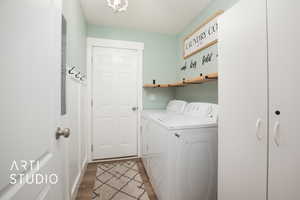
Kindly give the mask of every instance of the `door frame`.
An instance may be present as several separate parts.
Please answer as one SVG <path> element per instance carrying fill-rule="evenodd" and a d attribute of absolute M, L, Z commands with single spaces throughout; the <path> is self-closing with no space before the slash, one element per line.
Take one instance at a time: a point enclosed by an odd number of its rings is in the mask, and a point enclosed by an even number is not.
<path fill-rule="evenodd" d="M 141 155 L 141 143 L 140 139 L 141 129 L 141 112 L 143 109 L 143 100 L 142 96 L 143 80 L 143 59 L 144 43 L 127 41 L 98 38 L 88 37 L 87 40 L 87 98 L 87 112 L 85 117 L 87 121 L 87 143 L 88 151 L 87 149 L 88 162 L 93 162 L 92 157 L 92 141 L 93 137 L 92 120 L 92 91 L 92 70 L 93 48 L 96 47 L 102 47 L 122 49 L 136 50 L 138 53 L 138 73 L 139 75 L 137 79 L 138 81 L 137 87 L 138 97 L 138 110 L 137 115 L 138 113 L 137 120 L 137 147 L 138 157 L 142 156 Z"/>

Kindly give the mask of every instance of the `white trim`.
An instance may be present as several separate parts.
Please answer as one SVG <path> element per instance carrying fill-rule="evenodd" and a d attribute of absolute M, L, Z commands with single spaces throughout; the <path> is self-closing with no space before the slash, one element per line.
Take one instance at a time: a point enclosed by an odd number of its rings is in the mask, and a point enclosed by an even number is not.
<path fill-rule="evenodd" d="M 141 120 L 141 115 L 143 108 L 143 51 L 139 51 L 139 62 L 138 73 L 141 75 L 139 76 L 138 77 L 138 120 L 137 124 L 138 128 L 137 133 L 137 139 L 138 157 L 141 157 L 141 125 L 142 127 Z"/>
<path fill-rule="evenodd" d="M 134 159 L 138 159 L 140 157 L 136 156 L 131 156 L 133 157 L 118 158 L 106 159 L 94 160 L 88 163 L 95 163 L 104 162 L 119 161 L 130 160 Z"/>
<path fill-rule="evenodd" d="M 127 41 L 117 40 L 104 39 L 98 38 L 94 38 L 91 37 L 87 38 L 87 46 L 107 47 L 112 48 L 125 49 L 140 50 L 144 50 L 144 43 Z"/>
<path fill-rule="evenodd" d="M 138 77 L 138 104 L 139 110 L 138 108 L 137 137 L 137 147 L 138 157 L 142 156 L 141 155 L 140 143 L 141 125 L 141 121 L 140 119 L 143 106 L 142 88 L 143 84 L 143 57 L 144 43 L 117 40 L 113 40 L 97 38 L 87 38 L 87 88 L 88 92 L 87 113 L 87 134 L 88 132 L 87 145 L 88 149 L 87 153 L 88 158 L 88 162 L 92 162 L 92 154 L 91 150 L 92 142 L 92 109 L 91 105 L 92 97 L 92 65 L 93 47 L 103 47 L 123 49 L 138 50 L 139 60 L 138 73 L 140 74 Z"/>
<path fill-rule="evenodd" d="M 81 169 L 80 167 L 80 172 L 76 178 L 75 181 L 75 183 L 72 188 L 71 193 L 71 200 L 75 200 L 77 196 L 79 188 L 80 185 L 82 181 L 84 176 L 87 169 L 87 163 L 88 165 L 86 158 L 83 163 Z"/>

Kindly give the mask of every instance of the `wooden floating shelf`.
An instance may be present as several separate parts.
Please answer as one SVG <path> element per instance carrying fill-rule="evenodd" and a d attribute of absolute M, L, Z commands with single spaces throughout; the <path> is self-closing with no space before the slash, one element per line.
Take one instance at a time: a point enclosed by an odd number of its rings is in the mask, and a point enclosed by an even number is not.
<path fill-rule="evenodd" d="M 218 73 L 216 72 L 217 73 L 213 73 L 203 76 L 199 76 L 192 79 L 186 80 L 179 82 L 168 84 L 146 84 L 145 83 L 144 88 L 160 88 L 177 87 L 182 87 L 186 86 L 190 84 L 200 84 L 214 80 L 217 80 L 218 78 Z"/>
<path fill-rule="evenodd" d="M 188 84 L 186 84 L 183 82 L 179 82 L 175 83 L 169 84 L 169 87 L 183 87 L 187 85 Z"/>
<path fill-rule="evenodd" d="M 156 88 L 160 86 L 156 84 L 155 84 L 146 84 L 142 87 L 147 88 Z"/>
<path fill-rule="evenodd" d="M 168 88 L 169 86 L 169 84 L 160 84 L 159 87 L 162 88 Z"/>
<path fill-rule="evenodd" d="M 216 80 L 218 79 L 218 73 L 217 72 L 215 73 L 209 74 L 205 76 L 205 79 Z"/>
<path fill-rule="evenodd" d="M 200 84 L 214 80 L 217 80 L 218 78 L 218 73 L 211 73 L 213 74 L 209 74 L 205 76 L 201 76 L 188 80 L 184 81 L 184 83 L 189 84 Z"/>

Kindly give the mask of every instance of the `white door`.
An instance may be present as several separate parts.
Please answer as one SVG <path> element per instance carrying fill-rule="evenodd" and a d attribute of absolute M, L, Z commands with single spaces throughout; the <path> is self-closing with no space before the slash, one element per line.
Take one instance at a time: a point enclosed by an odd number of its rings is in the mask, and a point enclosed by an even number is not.
<path fill-rule="evenodd" d="M 269 200 L 293 200 L 300 199 L 300 138 L 299 123 L 300 109 L 299 76 L 300 72 L 299 61 L 300 31 L 299 24 L 300 12 L 299 14 L 300 2 L 295 0 L 287 1 L 268 0 L 268 21 L 269 43 L 269 60 L 270 82 L 270 109 L 269 114 L 270 118 L 269 139 L 270 152 L 269 167 Z"/>
<path fill-rule="evenodd" d="M 220 107 L 219 130 L 219 143 L 218 200 L 266 200 L 267 176 L 267 145 L 268 141 L 267 130 L 268 96 L 267 81 L 267 51 L 266 10 L 266 2 L 261 0 L 254 0 L 250 2 L 246 0 L 242 0 L 220 17 L 220 24 L 219 41 L 218 45 L 219 49 L 219 101 Z"/>
<path fill-rule="evenodd" d="M 93 144 L 93 148 L 92 159 L 98 159 L 132 156 L 137 155 L 137 120 L 138 88 L 138 63 L 139 59 L 138 52 L 134 50 L 94 47 L 93 52 L 92 77 L 92 90 L 93 106 L 92 110 L 93 114 L 93 136 L 92 140 Z"/>
<path fill-rule="evenodd" d="M 61 31 L 61 0 L 28 0 L 24 1 L 14 0 L 5 0 L 0 2 L 0 22 L 1 26 L 0 49 L 1 82 L 0 91 L 1 95 L 0 108 L 1 115 L 0 120 L 1 129 L 0 150 L 0 200 L 13 199 L 17 200 L 28 199 L 66 200 L 65 195 L 63 167 L 63 139 L 56 140 L 55 135 L 56 129 L 60 124 L 60 99 Z"/>

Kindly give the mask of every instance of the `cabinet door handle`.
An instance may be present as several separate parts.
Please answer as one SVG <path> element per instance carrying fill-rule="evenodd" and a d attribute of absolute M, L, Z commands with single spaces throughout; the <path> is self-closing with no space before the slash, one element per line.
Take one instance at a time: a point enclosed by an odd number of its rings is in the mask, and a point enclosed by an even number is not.
<path fill-rule="evenodd" d="M 274 126 L 273 133 L 274 131 L 274 141 L 277 147 L 279 147 L 280 143 L 280 138 L 279 131 L 280 123 L 277 121 Z"/>
<path fill-rule="evenodd" d="M 258 120 L 257 118 L 256 127 L 256 136 L 259 141 L 263 139 L 262 133 L 261 135 L 260 133 L 260 129 L 262 120 L 259 118 Z"/>

